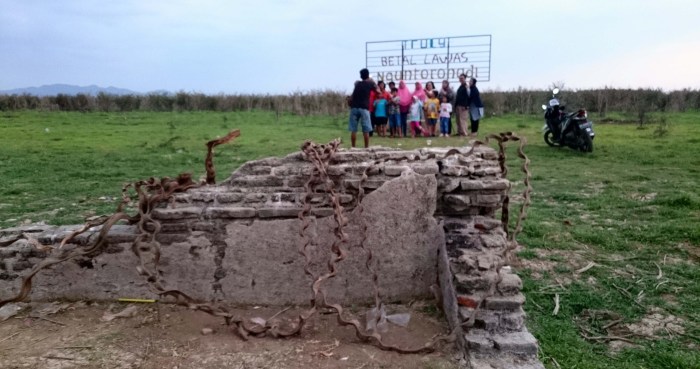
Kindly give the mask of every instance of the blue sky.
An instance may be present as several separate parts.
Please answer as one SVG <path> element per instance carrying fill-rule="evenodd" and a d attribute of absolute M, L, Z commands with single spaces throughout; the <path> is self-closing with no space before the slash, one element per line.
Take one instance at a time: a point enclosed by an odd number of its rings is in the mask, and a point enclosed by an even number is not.
<path fill-rule="evenodd" d="M 365 42 L 372 41 L 492 34 L 491 79 L 479 85 L 483 89 L 546 88 L 554 83 L 564 83 L 566 88 L 627 87 L 649 87 L 666 89 L 700 88 L 700 1 L 682 0 L 595 0 L 465 1 L 296 1 L 138 0 L 106 1 L 0 0 L 0 90 L 57 83 L 122 87 L 141 92 L 157 90 L 215 93 L 281 93 L 328 89 L 349 91 L 365 63 Z"/>

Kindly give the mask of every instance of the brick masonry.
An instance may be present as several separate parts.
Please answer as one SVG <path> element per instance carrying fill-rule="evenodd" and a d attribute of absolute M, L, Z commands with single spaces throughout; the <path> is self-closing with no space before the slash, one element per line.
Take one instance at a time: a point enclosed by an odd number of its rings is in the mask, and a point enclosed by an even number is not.
<path fill-rule="evenodd" d="M 475 368 L 494 357 L 513 357 L 504 368 L 537 368 L 537 342 L 524 325 L 522 282 L 501 260 L 508 243 L 500 222 L 493 217 L 510 190 L 510 182 L 501 175 L 497 152 L 487 147 L 478 147 L 468 155 L 469 147 L 461 149 L 461 154 L 444 157 L 447 149 L 396 150 L 383 148 L 341 150 L 335 155 L 327 172 L 348 218 L 346 247 L 352 255 L 340 265 L 339 276 L 328 283 L 329 298 L 345 303 L 371 300 L 373 292 L 360 247 L 363 226 L 367 226 L 367 245 L 375 254 L 383 298 L 394 302 L 430 296 L 432 285 L 439 279 L 444 308 L 450 327 L 460 332 L 458 342 Z M 301 152 L 281 158 L 267 158 L 246 163 L 220 184 L 192 189 L 152 212 L 163 225 L 157 239 L 162 245 L 162 274 L 169 285 L 203 300 L 275 305 L 308 303 L 311 281 L 303 272 L 304 259 L 297 251 L 300 243 L 300 215 L 306 195 L 305 186 L 314 169 Z M 136 232 L 132 226 L 116 225 L 109 234 L 110 247 L 99 256 L 66 262 L 36 276 L 32 299 L 104 299 L 150 296 L 146 284 L 135 272 L 137 258 L 129 251 Z M 16 292 L 22 275 L 49 253 L 24 238 L 0 248 L 0 299 Z M 328 246 L 333 242 L 333 210 L 330 195 L 319 189 L 308 198 L 312 208 L 308 233 L 312 258 L 311 269 L 316 273 L 324 271 Z M 78 226 L 59 227 L 36 225 L 0 230 L 0 245 L 23 232 L 44 245 L 55 245 Z M 93 241 L 98 228 L 76 238 L 74 248 Z M 360 186 L 366 195 L 358 205 Z"/>

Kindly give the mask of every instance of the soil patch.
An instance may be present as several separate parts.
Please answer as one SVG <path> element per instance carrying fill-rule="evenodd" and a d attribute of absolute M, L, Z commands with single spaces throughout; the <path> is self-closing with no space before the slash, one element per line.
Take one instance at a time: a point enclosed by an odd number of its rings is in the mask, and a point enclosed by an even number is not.
<path fill-rule="evenodd" d="M 106 322 L 100 319 L 109 308 L 108 304 L 93 304 L 86 306 L 72 304 L 55 313 L 39 315 L 24 311 L 0 324 L 0 368 L 7 368 L 151 368 L 155 369 L 172 368 L 182 369 L 189 368 L 310 368 L 458 368 L 453 359 L 455 348 L 450 344 L 431 354 L 407 355 L 384 351 L 358 340 L 352 328 L 338 326 L 334 314 L 316 314 L 299 336 L 286 339 L 263 337 L 244 341 L 226 328 L 222 319 L 174 305 L 156 304 L 138 305 L 135 315 Z M 390 325 L 385 342 L 404 347 L 419 347 L 428 342 L 434 335 L 447 332 L 448 328 L 443 320 L 421 312 L 426 306 L 417 304 L 412 307 L 391 305 L 390 312 L 411 312 L 411 320 L 406 328 Z M 247 318 L 259 317 L 268 318 L 278 312 L 279 308 L 252 307 L 243 309 L 231 309 L 234 313 Z M 282 314 L 291 318 L 302 309 L 292 309 Z M 112 306 L 113 311 L 123 310 L 127 305 Z"/>

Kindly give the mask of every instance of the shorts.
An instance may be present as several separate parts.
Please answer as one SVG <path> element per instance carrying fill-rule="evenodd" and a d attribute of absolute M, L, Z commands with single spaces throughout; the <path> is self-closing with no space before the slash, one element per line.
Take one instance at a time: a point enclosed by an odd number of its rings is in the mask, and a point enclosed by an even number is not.
<path fill-rule="evenodd" d="M 383 126 L 387 124 L 388 118 L 386 117 L 381 117 L 377 116 L 376 119 L 376 125 L 379 126 Z"/>
<path fill-rule="evenodd" d="M 425 119 L 427 120 L 428 125 L 433 126 L 435 126 L 437 122 L 437 119 L 435 118 L 429 118 Z"/>
<path fill-rule="evenodd" d="M 348 131 L 353 132 L 357 132 L 358 128 L 358 123 L 360 123 L 362 128 L 362 132 L 372 132 L 373 130 L 371 124 L 371 122 L 369 110 L 360 108 L 351 108 L 350 113 L 349 120 Z"/>
<path fill-rule="evenodd" d="M 397 114 L 393 114 L 389 116 L 390 129 L 391 128 L 400 128 L 401 126 L 400 120 L 400 116 L 397 112 Z"/>

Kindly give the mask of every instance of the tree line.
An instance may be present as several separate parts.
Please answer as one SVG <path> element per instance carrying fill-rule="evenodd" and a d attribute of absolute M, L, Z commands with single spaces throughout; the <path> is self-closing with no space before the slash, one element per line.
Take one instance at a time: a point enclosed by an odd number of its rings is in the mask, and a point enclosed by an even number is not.
<path fill-rule="evenodd" d="M 179 92 L 174 94 L 114 95 L 102 93 L 95 95 L 78 94 L 74 95 L 59 94 L 54 96 L 39 97 L 27 94 L 15 95 L 0 95 L 0 111 L 33 110 L 58 111 L 105 112 L 154 111 L 158 112 L 187 111 L 233 111 L 262 110 L 303 115 L 338 115 L 347 113 L 346 94 L 338 91 L 321 90 L 306 92 L 296 92 L 285 95 L 253 94 L 231 94 L 207 95 L 200 93 Z M 604 88 L 587 90 L 563 90 L 557 97 L 570 108 L 585 107 L 589 112 L 599 114 L 602 118 L 609 112 L 626 112 L 638 115 L 641 120 L 646 113 L 665 112 L 682 112 L 700 109 L 700 90 L 686 89 L 667 92 L 657 89 L 627 89 Z M 551 91 L 520 88 L 510 91 L 482 91 L 482 97 L 487 115 L 518 114 L 540 114 L 542 104 L 546 104 L 551 97 Z"/>

